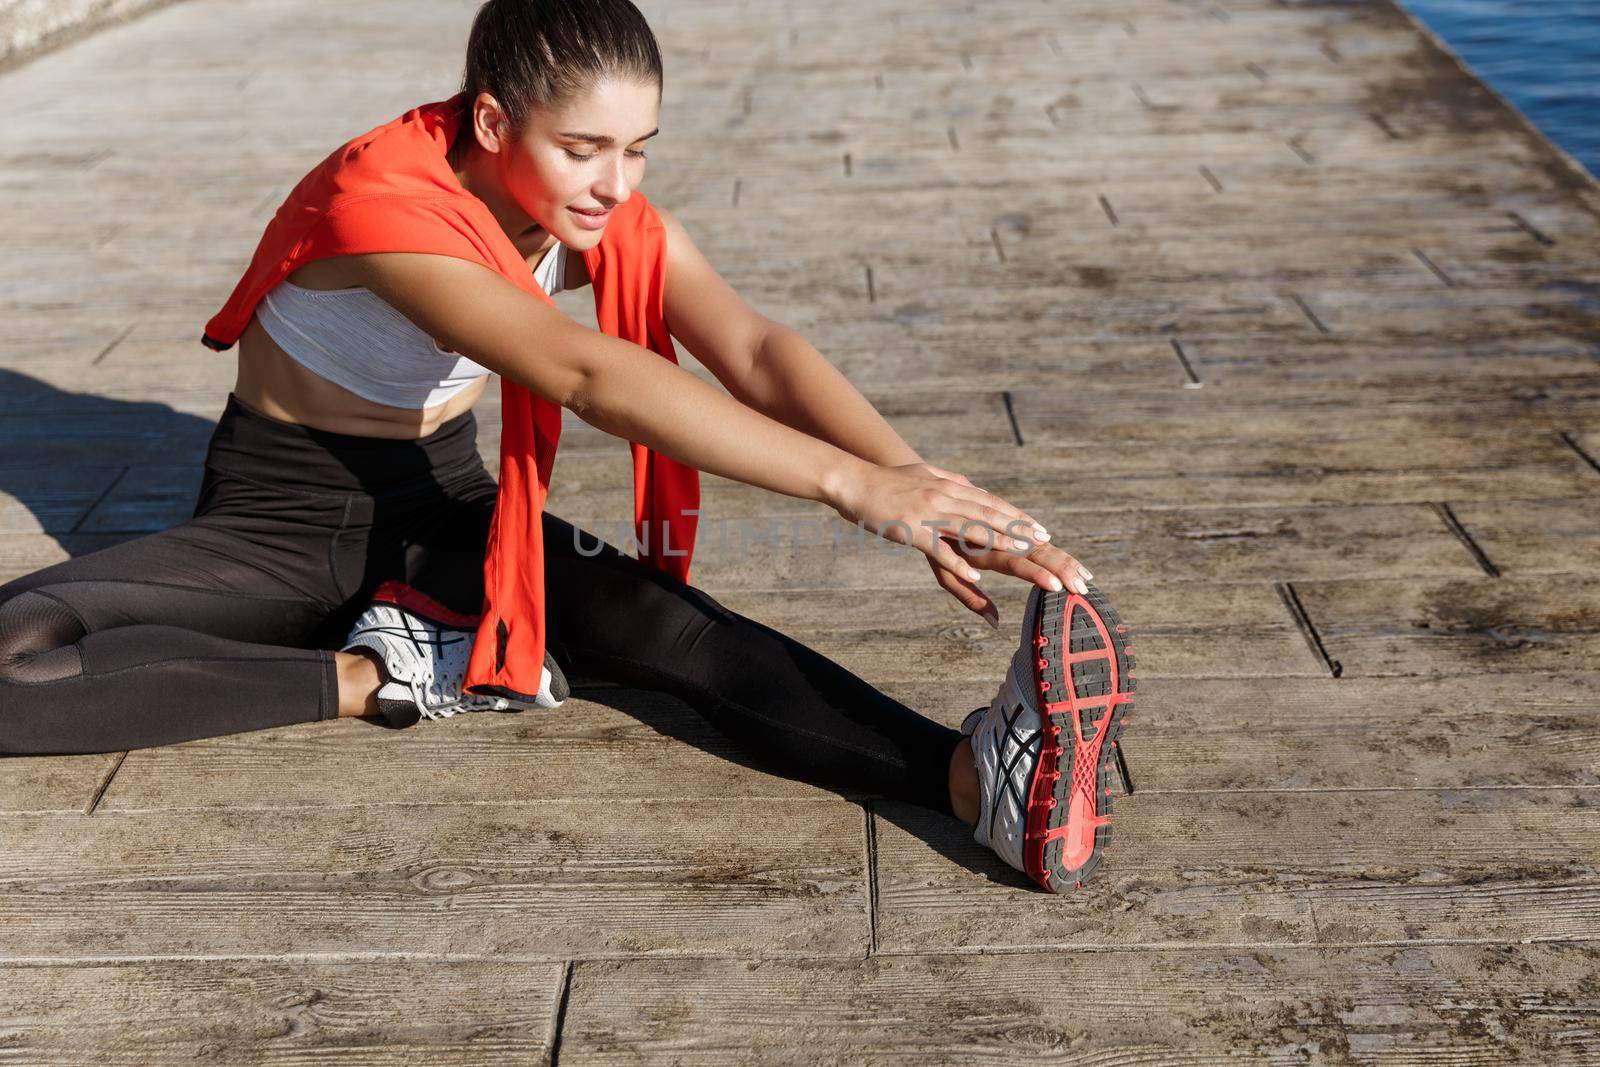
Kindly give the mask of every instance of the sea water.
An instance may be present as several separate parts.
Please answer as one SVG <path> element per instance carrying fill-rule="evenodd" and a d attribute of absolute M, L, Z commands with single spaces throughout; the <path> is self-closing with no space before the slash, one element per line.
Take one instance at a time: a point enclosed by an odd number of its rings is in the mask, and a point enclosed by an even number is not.
<path fill-rule="evenodd" d="M 1600 175 L 1600 0 L 1401 0 L 1402 5 L 1422 21 L 1470 66 L 1476 74 L 1523 112 L 1545 135 L 1584 165 L 1591 174 Z"/>

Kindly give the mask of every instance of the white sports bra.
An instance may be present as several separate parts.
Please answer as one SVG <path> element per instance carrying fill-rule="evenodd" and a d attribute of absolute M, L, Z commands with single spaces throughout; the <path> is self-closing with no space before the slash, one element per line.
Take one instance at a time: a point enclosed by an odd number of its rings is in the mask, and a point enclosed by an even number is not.
<path fill-rule="evenodd" d="M 257 306 L 256 315 L 265 331 L 287 355 L 315 374 L 373 402 L 399 408 L 418 409 L 439 405 L 488 374 L 488 370 L 463 356 L 441 349 L 432 338 L 374 293 L 364 288 L 310 290 L 284 280 L 269 290 Z M 566 271 L 568 248 L 558 242 L 534 268 L 535 280 L 549 295 L 561 291 Z"/>

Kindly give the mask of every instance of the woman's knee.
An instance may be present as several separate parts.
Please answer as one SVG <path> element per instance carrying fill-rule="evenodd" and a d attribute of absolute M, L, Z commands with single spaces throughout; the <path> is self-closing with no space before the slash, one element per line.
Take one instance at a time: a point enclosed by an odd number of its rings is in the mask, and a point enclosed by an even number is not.
<path fill-rule="evenodd" d="M 64 602 L 43 591 L 30 589 L 11 596 L 0 603 L 0 679 L 26 683 L 51 681 L 82 673 L 81 655 L 75 645 L 88 631 L 76 612 Z"/>

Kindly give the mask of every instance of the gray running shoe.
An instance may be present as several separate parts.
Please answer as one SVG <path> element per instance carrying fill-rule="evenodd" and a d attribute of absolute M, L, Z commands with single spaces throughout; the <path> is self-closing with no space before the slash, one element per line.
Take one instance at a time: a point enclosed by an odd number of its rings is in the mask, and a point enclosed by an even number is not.
<path fill-rule="evenodd" d="M 1059 893 L 1080 885 L 1098 865 L 1110 839 L 1108 782 L 1113 765 L 1127 777 L 1117 741 L 1135 689 L 1125 629 L 1093 583 L 1088 584 L 1088 596 L 1033 588 L 1024 614 L 1021 643 L 991 706 L 970 712 L 960 731 L 970 735 L 979 781 L 979 817 L 973 836 L 1044 888 Z"/>

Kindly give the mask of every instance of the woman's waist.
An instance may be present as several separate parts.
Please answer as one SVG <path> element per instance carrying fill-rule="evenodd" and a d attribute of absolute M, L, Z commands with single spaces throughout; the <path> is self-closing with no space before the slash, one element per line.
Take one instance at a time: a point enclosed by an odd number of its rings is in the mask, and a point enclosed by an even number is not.
<path fill-rule="evenodd" d="M 206 466 L 262 483 L 305 492 L 381 496 L 405 495 L 472 484 L 489 478 L 477 449 L 476 418 L 470 408 L 440 424 L 432 433 L 413 438 L 344 433 L 280 419 L 252 406 L 231 392 L 210 442 Z"/>
<path fill-rule="evenodd" d="M 238 376 L 232 393 L 250 408 L 273 419 L 317 428 L 347 436 L 416 440 L 430 436 L 471 409 L 486 388 L 487 378 L 480 378 L 446 396 L 443 402 L 430 406 L 395 405 L 365 397 L 297 362 L 278 347 L 257 320 L 253 318 L 239 342 Z"/>

